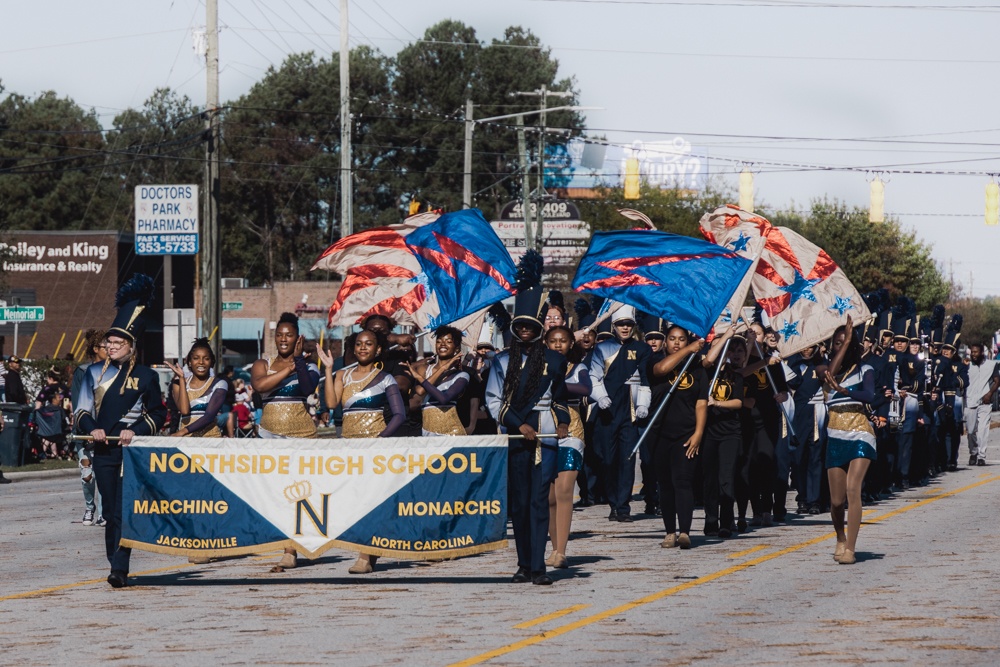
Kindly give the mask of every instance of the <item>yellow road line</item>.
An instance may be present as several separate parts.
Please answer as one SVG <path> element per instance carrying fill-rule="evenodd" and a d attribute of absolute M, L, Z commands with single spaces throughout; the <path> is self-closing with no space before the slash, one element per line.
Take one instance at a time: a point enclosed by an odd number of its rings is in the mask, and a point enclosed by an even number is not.
<path fill-rule="evenodd" d="M 106 579 L 95 579 L 67 584 L 0 597 L 0 601 L 29 598 L 46 594 L 79 587 L 96 584 L 106 583 Z M 165 567 L 128 574 L 131 578 L 175 570 L 195 566 L 191 563 Z"/>
<path fill-rule="evenodd" d="M 523 629 L 535 626 L 567 615 L 590 606 L 589 604 L 578 604 L 534 619 L 529 621 L 523 622 L 513 626 L 516 629 Z"/>
<path fill-rule="evenodd" d="M 731 554 L 726 558 L 732 559 L 736 559 L 767 548 L 771 545 L 766 544 L 762 544 L 757 546 L 741 551 Z"/>
<path fill-rule="evenodd" d="M 559 636 L 667 597 L 695 587 L 747 569 L 835 537 L 835 533 L 829 533 L 692 580 L 679 585 L 656 592 L 638 599 L 558 627 L 450 665 L 448 667 L 466 667 L 479 664 Z M 1000 476 L 995 476 L 990 478 L 907 505 L 868 520 L 872 523 L 878 522 L 956 494 L 999 480 Z"/>

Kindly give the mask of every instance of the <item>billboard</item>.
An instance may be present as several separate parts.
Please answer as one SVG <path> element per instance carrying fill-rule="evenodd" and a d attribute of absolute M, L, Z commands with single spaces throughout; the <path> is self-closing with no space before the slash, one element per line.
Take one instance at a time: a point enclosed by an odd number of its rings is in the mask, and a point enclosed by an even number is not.
<path fill-rule="evenodd" d="M 650 186 L 665 189 L 701 190 L 706 187 L 708 176 L 708 158 L 706 149 L 694 146 L 682 136 L 663 141 L 651 141 L 637 140 L 628 145 L 612 144 L 575 139 L 564 145 L 547 146 L 545 184 L 546 188 L 572 188 L 621 187 L 624 181 L 626 159 L 635 158 L 639 160 L 641 179 Z"/>

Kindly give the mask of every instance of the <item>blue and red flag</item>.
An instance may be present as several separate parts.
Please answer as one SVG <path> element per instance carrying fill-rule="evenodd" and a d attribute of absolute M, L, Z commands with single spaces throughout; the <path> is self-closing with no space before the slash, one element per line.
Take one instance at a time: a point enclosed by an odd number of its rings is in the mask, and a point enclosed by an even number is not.
<path fill-rule="evenodd" d="M 489 223 L 478 209 L 466 209 L 443 215 L 433 222 L 414 230 L 405 237 L 406 246 L 419 261 L 427 289 L 436 296 L 439 312 L 430 322 L 431 327 L 454 322 L 515 294 L 516 267 L 508 251 Z"/>
<path fill-rule="evenodd" d="M 658 231 L 627 231 L 595 232 L 587 252 L 581 260 L 573 282 L 573 288 L 625 303 L 679 325 L 702 337 L 706 336 L 736 290 L 752 263 L 731 250 L 694 238 Z"/>

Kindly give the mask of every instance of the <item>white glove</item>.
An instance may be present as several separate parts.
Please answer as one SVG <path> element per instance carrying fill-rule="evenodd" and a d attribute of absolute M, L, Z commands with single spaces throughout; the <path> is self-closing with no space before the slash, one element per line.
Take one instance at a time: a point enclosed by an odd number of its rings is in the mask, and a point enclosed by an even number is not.
<path fill-rule="evenodd" d="M 649 411 L 648 407 L 644 406 L 637 406 L 635 410 L 635 414 L 637 418 L 642 419 L 648 417 Z"/>
<path fill-rule="evenodd" d="M 610 397 L 603 397 L 598 400 L 598 407 L 603 410 L 605 410 L 611 407 L 612 401 Z"/>

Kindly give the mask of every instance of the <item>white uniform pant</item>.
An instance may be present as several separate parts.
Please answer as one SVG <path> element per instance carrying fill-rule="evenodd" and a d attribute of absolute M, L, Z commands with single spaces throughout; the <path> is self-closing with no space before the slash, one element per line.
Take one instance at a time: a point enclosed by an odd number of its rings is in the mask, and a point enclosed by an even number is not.
<path fill-rule="evenodd" d="M 985 461 L 990 429 L 992 405 L 988 403 L 965 409 L 965 419 L 970 456 Z"/>

